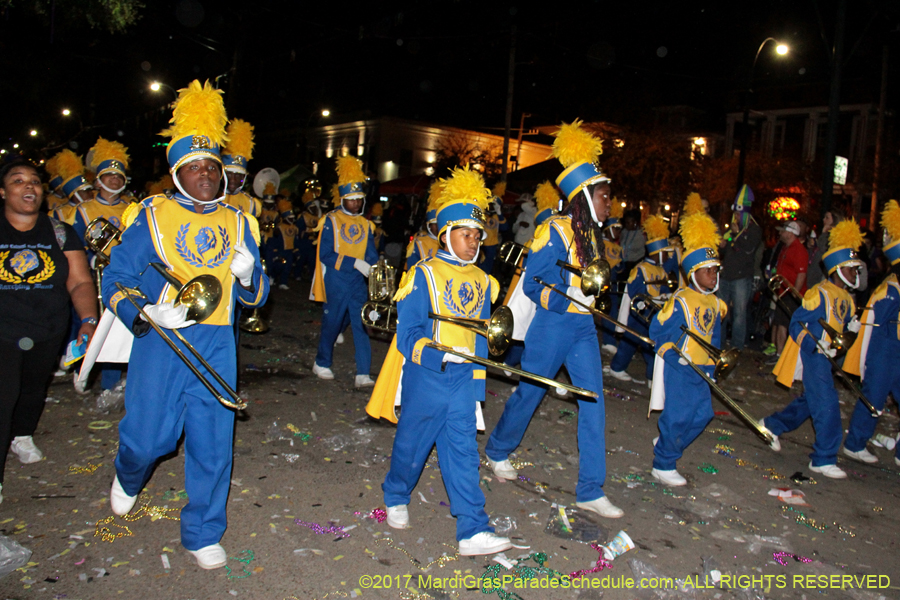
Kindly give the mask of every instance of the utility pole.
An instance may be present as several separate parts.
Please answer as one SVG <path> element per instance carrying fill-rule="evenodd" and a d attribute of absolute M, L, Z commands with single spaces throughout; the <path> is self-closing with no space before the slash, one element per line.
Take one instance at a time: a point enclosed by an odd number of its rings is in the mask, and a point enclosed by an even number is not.
<path fill-rule="evenodd" d="M 519 171 L 521 160 L 521 154 L 522 144 L 524 132 L 524 119 L 533 115 L 523 112 L 521 116 L 520 123 L 519 131 L 517 140 L 516 163 L 515 167 L 515 171 Z"/>
<path fill-rule="evenodd" d="M 878 120 L 876 134 L 876 141 L 874 159 L 874 166 L 870 215 L 868 226 L 869 230 L 874 232 L 877 229 L 876 224 L 876 219 L 878 204 L 879 179 L 886 103 L 887 89 L 888 65 L 888 45 L 884 45 L 882 59 L 882 74 L 880 96 L 878 111 Z"/>
<path fill-rule="evenodd" d="M 515 66 L 516 40 L 516 24 L 511 25 L 508 75 L 508 88 L 505 119 L 505 128 L 502 157 L 502 168 L 501 181 L 506 181 L 508 172 L 509 142 L 510 144 L 511 125 L 513 105 Z"/>
<path fill-rule="evenodd" d="M 831 80 L 825 151 L 823 162 L 822 194 L 819 214 L 823 214 L 831 209 L 833 193 L 835 160 L 837 137 L 838 122 L 840 114 L 840 94 L 842 71 L 846 8 L 846 0 L 838 0 L 834 40 L 831 62 Z"/>

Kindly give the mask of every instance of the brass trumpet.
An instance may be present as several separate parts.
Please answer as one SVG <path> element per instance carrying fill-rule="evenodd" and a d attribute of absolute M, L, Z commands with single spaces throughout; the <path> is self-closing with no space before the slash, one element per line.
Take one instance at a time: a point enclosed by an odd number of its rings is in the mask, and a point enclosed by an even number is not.
<path fill-rule="evenodd" d="M 592 296 L 598 296 L 608 291 L 610 286 L 611 278 L 611 269 L 609 264 L 604 258 L 596 258 L 583 268 L 558 260 L 556 264 L 563 269 L 579 276 L 581 281 L 580 288 L 585 295 Z"/>
<path fill-rule="evenodd" d="M 814 336 L 804 322 L 798 321 L 803 329 L 815 342 L 818 348 L 829 361 L 837 374 L 857 395 L 859 399 L 869 411 L 873 417 L 878 417 L 884 412 L 876 409 L 864 394 L 860 388 L 841 367 L 834 358 L 825 352 L 820 340 Z M 781 275 L 775 275 L 768 281 L 768 286 L 776 301 L 788 313 L 790 308 L 782 299 L 783 293 L 790 292 L 796 297 L 802 299 L 798 291 Z M 819 322 L 828 334 L 832 341 L 832 348 L 837 349 L 837 343 L 845 344 L 844 348 L 849 348 L 846 337 L 839 334 L 820 317 Z M 785 292 L 778 293 L 776 290 L 782 287 L 786 287 Z"/>
<path fill-rule="evenodd" d="M 654 348 L 655 343 L 649 338 L 640 334 L 634 330 L 621 323 L 616 319 L 593 307 L 579 301 L 544 281 L 540 277 L 534 276 L 534 281 L 561 295 L 570 301 L 586 309 L 591 313 L 613 324 Z M 582 277 L 582 291 L 584 291 L 585 283 L 585 279 Z"/>
<path fill-rule="evenodd" d="M 429 311 L 429 318 L 455 324 L 473 331 L 478 334 L 487 338 L 490 355 L 498 356 L 505 353 L 512 341 L 511 337 L 514 324 L 513 312 L 506 306 L 499 306 L 488 320 L 482 319 L 468 318 L 440 315 Z"/>
<path fill-rule="evenodd" d="M 116 286 L 135 307 L 142 316 L 218 401 L 226 407 L 238 410 L 246 409 L 246 403 L 239 396 L 202 356 L 190 342 L 176 329 L 171 330 L 175 335 L 233 400 L 226 399 L 198 368 L 190 360 L 158 324 L 151 319 L 134 297 L 147 298 L 140 290 L 127 288 L 117 281 Z M 222 285 L 216 278 L 208 274 L 201 275 L 181 285 L 176 278 L 160 263 L 150 263 L 170 284 L 179 287 L 174 304 L 188 306 L 187 319 L 202 322 L 214 312 L 222 297 Z"/>

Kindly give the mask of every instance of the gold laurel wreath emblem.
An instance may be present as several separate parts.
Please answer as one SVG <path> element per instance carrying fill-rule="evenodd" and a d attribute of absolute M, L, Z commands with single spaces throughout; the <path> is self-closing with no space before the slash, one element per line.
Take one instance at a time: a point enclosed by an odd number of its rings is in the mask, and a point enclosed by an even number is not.
<path fill-rule="evenodd" d="M 17 284 L 24 282 L 22 278 L 6 269 L 6 261 L 10 253 L 8 250 L 4 252 L 0 252 L 0 279 L 6 283 Z"/>
<path fill-rule="evenodd" d="M 0 252 L 0 280 L 7 283 L 16 284 L 27 283 L 31 284 L 43 282 L 53 276 L 56 270 L 55 265 L 50 257 L 46 252 L 39 250 L 38 253 L 44 264 L 44 268 L 38 273 L 25 279 L 7 270 L 5 266 L 6 261 L 10 253 L 10 251 Z"/>

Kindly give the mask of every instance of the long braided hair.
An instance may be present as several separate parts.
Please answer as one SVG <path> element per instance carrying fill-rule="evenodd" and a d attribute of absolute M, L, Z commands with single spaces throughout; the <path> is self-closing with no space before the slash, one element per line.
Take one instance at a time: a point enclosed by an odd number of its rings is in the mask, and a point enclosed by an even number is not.
<path fill-rule="evenodd" d="M 576 249 L 576 255 L 581 265 L 585 266 L 592 260 L 597 257 L 594 248 L 596 243 L 598 253 L 602 245 L 602 236 L 600 227 L 592 219 L 590 210 L 587 204 L 588 200 L 583 192 L 579 192 L 563 211 L 562 214 L 570 216 Z M 587 187 L 587 194 L 593 196 L 594 184 Z"/>

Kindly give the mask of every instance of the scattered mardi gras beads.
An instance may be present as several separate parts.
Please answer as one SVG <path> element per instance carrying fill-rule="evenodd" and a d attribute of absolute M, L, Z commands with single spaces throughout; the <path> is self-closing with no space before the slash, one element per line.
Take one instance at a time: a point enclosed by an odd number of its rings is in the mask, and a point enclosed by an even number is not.
<path fill-rule="evenodd" d="M 95 532 L 94 537 L 100 537 L 102 541 L 106 541 L 111 543 L 117 539 L 123 537 L 129 537 L 133 535 L 132 531 L 126 526 L 117 525 L 112 523 L 115 519 L 115 515 L 99 520 L 95 525 Z M 114 532 L 111 528 L 111 524 L 115 527 L 119 528 L 121 530 Z"/>
<path fill-rule="evenodd" d="M 590 547 L 597 551 L 601 554 L 598 558 L 594 567 L 571 572 L 569 575 L 570 578 L 575 579 L 579 578 L 587 574 L 598 572 L 608 568 L 613 568 L 613 565 L 608 561 L 603 558 L 603 551 L 600 545 L 596 543 L 591 543 Z"/>
<path fill-rule="evenodd" d="M 166 490 L 161 498 L 166 501 L 171 500 L 187 500 L 188 496 L 185 490 L 177 491 L 170 490 Z"/>
<path fill-rule="evenodd" d="M 386 519 L 386 510 L 379 508 L 374 508 L 370 513 L 365 515 L 361 512 L 355 512 L 354 515 L 359 516 L 364 516 L 364 518 L 375 519 L 379 523 L 383 523 Z"/>
<path fill-rule="evenodd" d="M 181 510 L 178 508 L 170 508 L 154 506 L 150 505 L 152 498 L 147 498 L 140 506 L 138 510 L 125 515 L 121 518 L 130 522 L 136 521 L 146 516 L 151 518 L 151 522 L 159 519 L 180 520 L 179 516 L 170 516 L 169 513 Z"/>
<path fill-rule="evenodd" d="M 444 555 L 424 565 L 424 566 L 407 551 L 403 548 L 395 545 L 391 538 L 383 538 L 376 540 L 375 544 L 384 544 L 393 549 L 401 552 L 409 559 L 412 564 L 420 570 L 425 571 L 429 569 L 436 564 L 442 568 L 445 564 L 459 559 L 459 554 L 456 548 L 447 544 L 442 544 L 446 547 L 454 551 L 454 555 Z"/>
<path fill-rule="evenodd" d="M 255 559 L 255 556 L 252 550 L 243 550 L 235 557 L 228 557 L 245 565 L 247 565 Z M 247 567 L 242 567 L 244 574 L 242 575 L 232 575 L 232 570 L 227 564 L 225 567 L 228 579 L 243 579 L 248 577 L 253 573 L 245 568 Z M 242 554 L 244 558 L 241 558 Z"/>
<path fill-rule="evenodd" d="M 531 579 L 539 575 L 546 575 L 556 579 L 563 580 L 567 575 L 544 566 L 548 558 L 546 553 L 538 552 L 519 560 L 512 570 L 514 577 L 521 579 Z M 481 590 L 483 594 L 488 595 L 496 593 L 501 600 L 523 600 L 519 595 L 504 590 L 499 586 L 493 586 L 487 587 L 489 580 L 498 579 L 500 571 L 503 567 L 499 564 L 494 564 L 489 566 L 481 577 Z M 527 560 L 534 560 L 539 567 L 532 567 L 524 564 Z"/>
<path fill-rule="evenodd" d="M 85 474 L 87 475 L 92 474 L 102 465 L 96 465 L 92 463 L 88 462 L 86 466 L 84 467 L 73 465 L 68 468 L 69 472 L 73 474 Z"/>
<path fill-rule="evenodd" d="M 176 516 L 170 516 L 168 513 L 181 510 L 177 508 L 171 508 L 159 507 L 150 505 L 152 498 L 146 498 L 137 510 L 121 517 L 124 521 L 133 522 L 141 519 L 144 517 L 150 517 L 152 522 L 161 519 L 165 519 L 178 521 L 180 518 Z M 114 523 L 116 517 L 115 515 L 99 520 L 95 525 L 95 532 L 94 537 L 99 537 L 103 540 L 111 543 L 119 538 L 133 536 L 132 531 L 126 526 Z M 112 527 L 118 528 L 120 531 L 113 532 Z"/>
<path fill-rule="evenodd" d="M 304 521 L 298 518 L 294 520 L 295 524 L 311 529 L 315 533 L 319 535 L 328 534 L 334 534 L 338 536 L 338 538 L 350 537 L 349 533 L 344 532 L 343 527 L 329 523 L 328 527 L 323 527 L 317 523 Z"/>
<path fill-rule="evenodd" d="M 809 558 L 802 556 L 786 552 L 780 551 L 778 552 L 774 552 L 773 555 L 774 560 L 780 565 L 785 566 L 788 564 L 785 558 L 793 558 L 795 561 L 805 563 L 810 563 L 814 561 Z"/>
<path fill-rule="evenodd" d="M 829 526 L 825 524 L 821 524 L 817 521 L 807 516 L 802 512 L 791 506 L 782 506 L 782 511 L 786 513 L 790 512 L 797 513 L 794 520 L 798 523 L 820 532 L 827 530 Z M 833 521 L 831 525 L 838 529 L 838 531 L 850 537 L 856 537 L 856 533 Z"/>
<path fill-rule="evenodd" d="M 697 468 L 703 472 L 711 474 L 716 474 L 720 471 L 716 467 L 709 463 L 703 463 Z"/>

